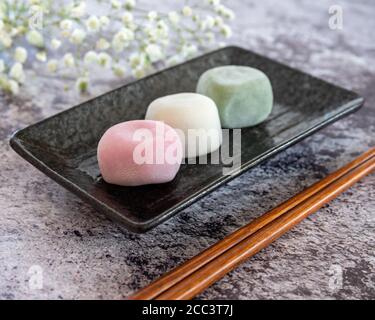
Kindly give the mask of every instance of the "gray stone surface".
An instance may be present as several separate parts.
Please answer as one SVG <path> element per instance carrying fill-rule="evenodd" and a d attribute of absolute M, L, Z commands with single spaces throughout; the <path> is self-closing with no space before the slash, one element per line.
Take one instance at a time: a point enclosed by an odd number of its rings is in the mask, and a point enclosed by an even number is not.
<path fill-rule="evenodd" d="M 13 152 L 7 145 L 11 132 L 67 108 L 83 99 L 72 93 L 61 93 L 61 80 L 39 76 L 32 79 L 19 98 L 0 97 L 0 299 L 118 299 L 126 296 L 223 237 L 346 163 L 375 144 L 375 21 L 373 17 L 375 6 L 372 1 L 278 1 L 274 0 L 252 1 L 230 1 L 238 16 L 234 24 L 234 37 L 232 42 L 291 65 L 347 88 L 357 91 L 368 99 L 361 111 L 330 126 L 224 186 L 187 209 L 173 219 L 144 235 L 121 232 L 118 227 L 101 216 L 94 215 L 94 210 L 38 171 Z M 362 181 L 203 293 L 201 299 L 375 299 L 375 176 L 371 175 Z M 328 6 L 334 3 L 342 4 L 344 11 L 344 29 L 339 32 L 328 29 Z M 29 283 L 30 267 L 37 265 L 43 269 L 43 289 L 31 289 Z M 101 81 L 92 96 L 118 86 L 119 82 Z"/>

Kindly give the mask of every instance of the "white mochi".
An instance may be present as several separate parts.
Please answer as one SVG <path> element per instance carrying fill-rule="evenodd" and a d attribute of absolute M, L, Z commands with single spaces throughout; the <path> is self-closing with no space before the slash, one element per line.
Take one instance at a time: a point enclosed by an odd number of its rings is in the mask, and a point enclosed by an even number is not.
<path fill-rule="evenodd" d="M 214 152 L 220 147 L 222 140 L 222 133 L 220 120 L 218 110 L 216 104 L 212 99 L 202 95 L 194 93 L 181 93 L 158 98 L 149 105 L 146 115 L 146 120 L 162 121 L 176 130 L 180 137 L 185 148 L 184 157 L 191 158 L 202 156 Z"/>

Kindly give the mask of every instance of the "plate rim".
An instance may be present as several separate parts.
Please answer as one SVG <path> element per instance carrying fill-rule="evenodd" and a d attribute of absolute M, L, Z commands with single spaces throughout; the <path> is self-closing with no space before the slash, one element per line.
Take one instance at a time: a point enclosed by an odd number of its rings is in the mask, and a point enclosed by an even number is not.
<path fill-rule="evenodd" d="M 363 106 L 365 99 L 353 91 L 341 87 L 337 85 L 309 74 L 301 70 L 289 66 L 275 60 L 238 46 L 227 46 L 222 48 L 209 52 L 174 66 L 166 68 L 135 81 L 133 81 L 92 98 L 57 113 L 14 132 L 11 136 L 9 141 L 11 148 L 23 158 L 50 178 L 86 202 L 100 212 L 105 211 L 106 215 L 109 219 L 113 219 L 125 225 L 127 229 L 137 233 L 143 233 L 153 228 L 157 225 L 169 219 L 178 212 L 183 210 L 195 202 L 219 187 L 237 177 L 256 165 L 293 145 L 316 132 L 324 127 L 357 110 Z M 218 52 L 227 50 L 238 50 L 264 58 L 278 64 L 283 67 L 302 73 L 310 77 L 329 84 L 335 87 L 355 95 L 351 101 L 341 105 L 344 110 L 322 121 L 301 133 L 270 149 L 245 163 L 242 163 L 240 169 L 232 175 L 226 175 L 217 179 L 200 190 L 191 194 L 183 200 L 163 211 L 163 214 L 144 221 L 129 218 L 121 214 L 115 209 L 93 196 L 76 184 L 51 168 L 44 162 L 33 154 L 23 143 L 22 134 L 28 130 L 60 116 L 65 113 L 70 112 L 84 104 L 89 103 L 101 97 L 123 88 L 130 86 L 150 78 L 156 77 L 161 74 Z"/>

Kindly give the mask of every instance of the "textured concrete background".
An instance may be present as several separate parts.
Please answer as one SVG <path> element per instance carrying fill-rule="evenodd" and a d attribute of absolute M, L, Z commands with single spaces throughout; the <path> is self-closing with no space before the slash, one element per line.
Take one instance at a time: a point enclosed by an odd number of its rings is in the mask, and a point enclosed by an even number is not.
<path fill-rule="evenodd" d="M 118 227 L 101 216 L 95 216 L 93 209 L 32 167 L 9 148 L 8 142 L 11 132 L 78 103 L 80 98 L 71 93 L 61 93 L 62 83 L 57 79 L 37 76 L 27 85 L 21 97 L 12 99 L 0 95 L 0 299 L 36 298 L 67 299 L 94 299 L 123 298 L 223 237 L 346 163 L 375 144 L 375 26 L 373 1 L 324 1 L 276 0 L 250 1 L 235 0 L 230 2 L 238 16 L 234 24 L 234 37 L 232 42 L 288 64 L 347 88 L 357 91 L 368 99 L 361 111 L 330 126 L 222 187 L 161 226 L 144 235 L 120 232 Z M 203 293 L 199 299 L 375 299 L 375 175 L 364 179 L 351 189 Z M 344 8 L 344 31 L 333 31 L 328 28 L 328 7 L 338 3 Z M 29 284 L 29 268 L 36 265 L 43 269 L 43 289 L 31 290 Z M 94 95 L 118 86 L 119 82 L 104 81 L 98 83 Z"/>

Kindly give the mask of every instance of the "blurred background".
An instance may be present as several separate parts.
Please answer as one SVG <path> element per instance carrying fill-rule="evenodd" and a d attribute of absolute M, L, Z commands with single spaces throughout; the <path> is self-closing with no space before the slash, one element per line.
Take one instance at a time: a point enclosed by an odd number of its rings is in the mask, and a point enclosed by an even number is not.
<path fill-rule="evenodd" d="M 69 299 L 123 298 L 260 214 L 268 210 L 352 159 L 375 144 L 375 18 L 375 5 L 371 0 L 349 1 L 309 0 L 149 1 L 75 1 L 1 0 L 0 8 L 0 212 L 0 299 L 38 298 Z M 12 132 L 152 72 L 170 66 L 226 44 L 236 44 L 357 92 L 366 98 L 366 104 L 359 112 L 332 125 L 241 176 L 188 208 L 171 220 L 143 236 L 122 231 L 102 216 L 94 216 L 95 211 L 28 164 L 10 149 L 8 142 Z M 200 299 L 292 299 L 313 298 L 336 299 L 354 298 L 375 299 L 374 276 L 375 272 L 374 241 L 374 176 L 370 176 L 275 243 L 203 293 Z M 333 277 L 339 277 L 339 286 L 331 286 Z"/>

